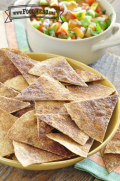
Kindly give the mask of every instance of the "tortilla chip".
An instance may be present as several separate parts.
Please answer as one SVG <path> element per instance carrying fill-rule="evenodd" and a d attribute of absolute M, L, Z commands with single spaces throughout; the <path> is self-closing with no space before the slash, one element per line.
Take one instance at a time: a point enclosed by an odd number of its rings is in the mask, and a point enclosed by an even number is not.
<path fill-rule="evenodd" d="M 54 153 L 58 155 L 65 156 L 65 157 L 69 157 L 73 156 L 73 153 L 72 153 L 68 150 L 58 143 L 50 139 L 45 136 L 41 137 L 43 138 L 38 138 L 37 129 L 37 119 L 35 114 L 35 110 L 31 110 L 33 111 L 30 111 L 21 116 L 12 126 L 9 130 L 7 135 L 6 137 L 13 140 L 25 143 L 41 149 Z"/>
<path fill-rule="evenodd" d="M 8 97 L 11 98 L 9 97 L 13 98 L 19 94 L 20 93 L 6 86 L 2 83 L 0 81 L 0 96 Z"/>
<path fill-rule="evenodd" d="M 29 58 L 29 56 L 22 52 L 18 49 L 6 48 L 2 48 L 2 50 L 8 51 L 22 56 Z"/>
<path fill-rule="evenodd" d="M 83 145 L 86 143 L 89 138 L 89 136 L 82 132 L 77 126 L 74 121 L 72 121 L 71 117 L 69 115 L 65 114 L 38 114 L 39 113 L 35 114 L 42 120 L 48 124 L 52 126 L 62 132 L 70 137 L 75 141 L 80 144 Z"/>
<path fill-rule="evenodd" d="M 43 121 L 39 119 L 41 118 L 37 117 L 37 123 L 38 135 L 39 139 L 40 138 L 48 133 L 52 130 L 54 129 L 54 128 Z"/>
<path fill-rule="evenodd" d="M 22 109 L 29 106 L 30 104 L 31 103 L 21 101 L 11 98 L 0 96 L 0 109 L 2 109 L 6 111 L 7 112 L 12 113 Z"/>
<path fill-rule="evenodd" d="M 69 137 L 68 136 L 61 133 L 50 133 L 46 135 L 47 137 L 59 143 L 64 146 L 72 152 L 76 154 L 77 155 L 84 157 L 87 157 L 87 155 L 92 145 L 94 140 L 90 138 L 89 139 L 86 143 L 84 146 L 83 144 L 83 146 L 74 141 Z"/>
<path fill-rule="evenodd" d="M 65 101 L 60 101 L 62 102 L 56 101 L 36 101 L 35 104 L 35 108 L 37 113 L 42 114 L 68 114 L 66 108 L 64 106 Z M 53 128 L 54 130 L 54 128 L 43 121 L 38 117 L 37 123 L 38 127 L 38 133 L 39 137 L 41 137 L 46 134 L 50 132 Z"/>
<path fill-rule="evenodd" d="M 104 153 L 111 153 L 116 154 L 120 154 L 120 124 L 119 127 L 117 131 L 113 137 L 108 143 L 106 146 Z"/>
<path fill-rule="evenodd" d="M 72 100 L 74 99 L 71 95 L 68 89 L 67 89 L 58 81 L 51 77 L 47 74 L 42 74 L 40 78 L 35 82 L 28 87 L 28 88 L 24 90 L 17 96 L 15 97 L 21 100 Z"/>
<path fill-rule="evenodd" d="M 100 149 L 102 150 L 100 151 L 104 162 L 107 169 L 109 173 L 113 171 L 120 163 L 120 154 L 110 154 L 112 153 L 104 154 L 104 152 L 105 148 L 102 148 L 104 149 Z"/>
<path fill-rule="evenodd" d="M 67 111 L 67 110 L 64 105 L 65 103 L 65 101 L 35 101 L 35 109 L 37 113 L 42 114 L 68 114 Z"/>
<path fill-rule="evenodd" d="M 93 83 L 88 83 L 88 87 L 72 86 L 74 85 L 68 86 L 66 86 L 67 88 L 72 94 L 74 98 L 74 100 L 79 101 L 77 100 L 81 100 L 82 101 L 95 99 L 107 97 L 116 91 L 115 90 L 115 89 L 105 86 L 96 82 L 91 82 Z"/>
<path fill-rule="evenodd" d="M 4 156 L 14 153 L 14 149 L 13 147 L 12 140 L 10 140 L 6 138 L 5 137 L 8 131 L 11 127 L 12 125 L 17 119 L 16 117 L 12 115 L 1 109 L 0 110 L 0 156 Z"/>
<path fill-rule="evenodd" d="M 5 81 L 14 77 L 21 74 L 19 71 L 14 65 L 9 58 L 6 53 L 6 50 L 2 49 L 0 49 L 0 82 L 4 83 Z"/>
<path fill-rule="evenodd" d="M 37 80 L 39 78 L 36 76 L 31 75 L 27 72 L 37 63 L 38 63 L 38 62 L 27 57 L 22 56 L 17 54 L 15 54 L 11 52 L 8 51 L 6 52 L 8 56 L 13 63 L 18 69 L 24 77 L 29 84 L 31 84 Z"/>
<path fill-rule="evenodd" d="M 13 142 L 14 147 L 15 151 L 15 154 L 17 158 L 24 167 L 25 167 L 32 164 L 39 163 L 44 163 L 52 161 L 59 160 L 63 159 L 64 157 L 56 155 L 52 153 L 50 153 L 48 152 L 34 147 L 26 144 L 14 141 Z"/>
<path fill-rule="evenodd" d="M 44 61 L 37 63 L 34 67 L 29 70 L 29 73 L 33 75 L 41 76 L 43 74 L 47 73 L 52 77 L 62 82 L 66 82 L 71 84 L 78 85 L 82 86 L 87 87 L 87 83 L 86 85 L 85 83 L 82 79 L 74 70 L 70 65 L 65 58 L 66 57 L 59 56 L 61 57 L 56 57 L 48 59 Z"/>
<path fill-rule="evenodd" d="M 25 79 L 22 75 L 19 75 L 15 77 L 4 82 L 5 85 L 14 89 L 20 92 L 27 88 L 29 85 Z"/>
<path fill-rule="evenodd" d="M 105 79 L 103 76 L 89 72 L 78 69 L 74 69 L 79 76 L 85 81 L 83 82 L 90 82 L 94 81 L 101 80 Z"/>
<path fill-rule="evenodd" d="M 20 117 L 27 112 L 35 109 L 35 102 L 33 101 L 27 101 L 31 104 L 29 106 L 25 108 L 20 110 L 13 113 L 12 114 L 17 117 Z"/>
<path fill-rule="evenodd" d="M 66 104 L 64 104 L 67 109 L 67 110 L 71 117 L 82 131 L 83 131 L 87 134 L 92 138 L 102 143 L 104 138 L 107 127 L 114 109 L 116 105 L 118 99 L 118 95 L 115 95 L 105 98 L 98 99 L 85 101 L 79 102 L 74 102 Z"/>

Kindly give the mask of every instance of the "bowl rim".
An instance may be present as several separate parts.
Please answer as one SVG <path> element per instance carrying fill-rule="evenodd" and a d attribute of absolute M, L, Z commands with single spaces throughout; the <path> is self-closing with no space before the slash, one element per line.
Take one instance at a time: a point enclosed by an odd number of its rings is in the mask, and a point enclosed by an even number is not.
<path fill-rule="evenodd" d="M 49 170 L 54 169 L 61 168 L 72 165 L 84 159 L 86 159 L 85 158 L 78 156 L 78 157 L 65 160 L 61 161 L 50 162 L 46 163 L 37 164 L 33 164 L 29 166 L 25 167 L 21 166 L 23 165 L 17 161 L 2 157 L 0 157 L 0 162 L 7 165 L 11 166 L 28 170 Z M 88 157 L 96 153 L 106 145 L 112 138 L 117 130 L 119 123 L 120 111 L 119 111 L 118 112 L 117 119 L 117 123 L 113 131 L 106 140 L 102 143 L 96 148 L 93 151 L 89 152 L 87 157 Z M 77 65 L 85 70 L 98 74 L 103 76 L 101 73 L 92 68 L 88 66 L 83 63 L 77 61 L 69 58 L 67 57 L 65 57 L 66 59 L 75 65 Z M 60 56 L 56 54 L 43 53 L 29 52 L 27 53 L 25 53 L 29 56 L 34 54 L 37 55 L 45 55 L 47 57 L 51 57 Z M 104 77 L 111 86 L 112 87 L 116 90 L 115 92 L 116 94 L 118 93 L 114 86 L 104 75 Z M 120 110 L 120 101 L 118 98 L 118 106 L 118 110 Z"/>
<path fill-rule="evenodd" d="M 110 6 L 111 9 L 113 13 L 111 25 L 103 32 L 99 34 L 98 35 L 83 39 L 74 39 L 76 40 L 63 39 L 50 36 L 47 35 L 39 31 L 35 28 L 33 27 L 30 21 L 30 19 L 27 19 L 27 20 L 29 24 L 35 32 L 39 35 L 44 36 L 42 37 L 46 36 L 44 37 L 49 38 L 53 41 L 53 40 L 56 41 L 71 42 L 88 41 L 93 40 L 97 37 L 103 36 L 102 35 L 107 33 L 113 26 L 114 22 L 115 24 L 116 18 L 116 13 L 112 5 L 106 0 L 101 0 L 106 2 L 108 6 Z"/>

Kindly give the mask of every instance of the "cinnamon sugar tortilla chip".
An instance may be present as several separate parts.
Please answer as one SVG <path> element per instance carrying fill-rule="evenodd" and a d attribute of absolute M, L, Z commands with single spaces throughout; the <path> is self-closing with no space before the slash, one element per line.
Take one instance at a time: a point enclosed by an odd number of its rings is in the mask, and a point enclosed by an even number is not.
<path fill-rule="evenodd" d="M 18 49 L 8 48 L 2 48 L 2 50 L 8 51 L 22 56 L 29 58 L 29 56 L 22 52 Z"/>
<path fill-rule="evenodd" d="M 11 98 L 0 96 L 0 109 L 2 109 L 6 111 L 7 112 L 12 113 L 22 109 L 29 106 L 30 104 L 31 103 L 21 101 Z"/>
<path fill-rule="evenodd" d="M 89 72 L 78 69 L 74 69 L 79 76 L 86 82 L 90 82 L 94 81 L 101 80 L 105 79 L 103 76 Z"/>
<path fill-rule="evenodd" d="M 17 158 L 24 167 L 25 167 L 32 164 L 39 163 L 44 163 L 52 161 L 59 160 L 63 159 L 64 157 L 57 155 L 48 152 L 34 147 L 26 144 L 14 141 L 13 142 L 14 147 L 15 151 L 15 154 Z"/>
<path fill-rule="evenodd" d="M 78 101 L 79 100 L 83 101 L 86 100 L 96 99 L 101 98 L 107 97 L 113 93 L 114 91 L 115 93 L 115 89 L 111 88 L 95 82 L 91 82 L 93 83 L 88 83 L 88 87 L 72 86 L 74 85 L 68 86 L 70 85 L 66 86 L 67 88 L 72 94 L 74 98 L 74 100 Z"/>
<path fill-rule="evenodd" d="M 37 117 L 37 123 L 38 135 L 39 139 L 40 138 L 48 133 L 52 130 L 54 129 L 54 128 L 43 121 L 39 119 L 41 118 Z"/>
<path fill-rule="evenodd" d="M 120 163 L 120 154 L 110 154 L 112 153 L 105 154 L 104 152 L 105 148 L 102 148 L 100 152 L 101 152 L 102 157 L 106 167 L 109 173 L 113 171 Z"/>
<path fill-rule="evenodd" d="M 16 117 L 12 115 L 1 109 L 0 110 L 0 156 L 4 156 L 14 153 L 14 149 L 13 147 L 12 140 L 10 140 L 6 138 L 5 137 L 8 131 L 11 127 L 12 125 L 17 119 Z"/>
<path fill-rule="evenodd" d="M 74 121 L 73 122 L 69 115 L 65 114 L 42 114 L 36 113 L 37 116 L 43 121 L 57 129 L 70 137 L 75 141 L 80 144 L 83 145 L 86 143 L 89 138 L 89 136 L 87 135 L 78 128 Z"/>
<path fill-rule="evenodd" d="M 93 143 L 93 139 L 89 138 L 90 139 L 86 142 L 85 146 L 84 144 L 83 146 L 74 141 L 69 137 L 68 136 L 61 133 L 50 133 L 46 135 L 47 137 L 59 143 L 64 146 L 72 152 L 76 154 L 77 155 L 84 157 L 87 157 L 88 151 L 89 153 L 90 147 L 91 147 Z"/>
<path fill-rule="evenodd" d="M 53 78 L 47 74 L 42 74 L 40 78 L 35 82 L 28 87 L 28 88 L 24 90 L 17 96 L 15 97 L 21 100 L 73 100 L 73 98 L 70 93 L 68 89 L 67 89 L 58 81 Z"/>
<path fill-rule="evenodd" d="M 6 52 L 8 56 L 13 63 L 18 69 L 24 77 L 29 84 L 31 84 L 38 79 L 38 77 L 33 75 L 31 75 L 27 72 L 37 63 L 38 63 L 37 61 L 33 60 L 30 58 L 22 56 L 18 54 L 16 54 L 8 51 Z"/>
<path fill-rule="evenodd" d="M 19 71 L 11 61 L 9 57 L 7 56 L 6 51 L 5 49 L 0 49 L 0 82 L 4 83 L 5 81 L 14 77 L 21 74 Z"/>
<path fill-rule="evenodd" d="M 66 82 L 71 84 L 78 85 L 82 86 L 87 87 L 87 83 L 86 85 L 85 83 L 82 79 L 74 70 L 70 65 L 65 58 L 66 57 L 59 56 L 61 57 L 56 57 L 48 59 L 44 61 L 37 63 L 34 67 L 29 70 L 29 73 L 33 75 L 41 76 L 42 74 L 47 73 L 52 77 L 62 82 Z"/>
<path fill-rule="evenodd" d="M 93 100 L 82 101 L 78 102 L 74 102 L 66 104 L 64 104 L 67 109 L 67 110 L 71 117 L 82 131 L 83 131 L 87 134 L 92 138 L 102 143 L 104 138 L 107 127 L 114 109 L 116 105 L 118 99 L 118 95 L 114 95 L 106 98 L 97 99 Z"/>
<path fill-rule="evenodd" d="M 16 91 L 4 85 L 4 84 L 0 82 L 0 96 L 9 97 L 13 98 L 19 94 L 20 93 Z"/>
<path fill-rule="evenodd" d="M 58 143 L 50 139 L 45 136 L 41 137 L 43 138 L 38 138 L 37 127 L 37 119 L 35 114 L 35 110 L 31 110 L 33 111 L 30 111 L 21 116 L 12 126 L 9 130 L 6 137 L 8 138 L 16 141 L 25 143 L 41 149 L 44 150 L 54 153 L 58 155 L 65 156 L 65 157 L 69 157 L 73 156 L 73 153 L 72 153 L 68 150 Z"/>
<path fill-rule="evenodd" d="M 20 117 L 27 112 L 35 109 L 35 105 L 34 101 L 27 101 L 31 104 L 29 106 L 20 110 L 13 113 L 12 114 L 17 117 Z"/>
<path fill-rule="evenodd" d="M 19 75 L 15 77 L 4 82 L 5 85 L 14 89 L 20 92 L 28 87 L 29 85 L 25 79 L 22 75 Z"/>
<path fill-rule="evenodd" d="M 66 108 L 64 106 L 65 101 L 59 101 L 61 102 L 57 101 L 36 101 L 35 104 L 35 109 L 37 113 L 42 114 L 68 114 Z M 38 117 L 37 117 L 38 133 L 39 137 L 41 137 L 46 134 L 50 132 L 53 128 L 54 130 L 54 128 L 43 121 Z"/>
<path fill-rule="evenodd" d="M 120 124 L 119 127 L 117 131 L 113 137 L 108 143 L 106 146 L 104 153 L 111 153 L 116 154 L 120 154 Z"/>
<path fill-rule="evenodd" d="M 37 113 L 42 114 L 68 114 L 67 111 L 67 110 L 64 105 L 65 103 L 65 101 L 35 101 L 35 109 Z"/>

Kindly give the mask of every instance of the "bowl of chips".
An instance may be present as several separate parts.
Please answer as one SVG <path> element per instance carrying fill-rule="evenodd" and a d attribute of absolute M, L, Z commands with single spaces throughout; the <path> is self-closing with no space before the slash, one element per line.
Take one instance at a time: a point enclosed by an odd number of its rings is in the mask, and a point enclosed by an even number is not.
<path fill-rule="evenodd" d="M 1 131 L 0 144 L 1 148 L 0 155 L 0 162 L 10 166 L 31 170 L 44 170 L 55 169 L 69 166 L 74 164 L 97 152 L 105 146 L 115 134 L 119 124 L 119 101 L 117 91 L 110 81 L 101 74 L 100 73 L 84 64 L 71 59 L 53 54 L 35 53 L 28 53 L 24 54 L 18 50 L 14 49 L 1 49 L 0 51 L 2 59 L 0 62 L 2 69 L 0 79 L 0 113 Z"/>

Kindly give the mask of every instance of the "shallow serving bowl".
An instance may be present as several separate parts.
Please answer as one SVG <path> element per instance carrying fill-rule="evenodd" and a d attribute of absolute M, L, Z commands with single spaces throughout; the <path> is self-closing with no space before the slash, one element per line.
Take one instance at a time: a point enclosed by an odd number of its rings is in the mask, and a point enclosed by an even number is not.
<path fill-rule="evenodd" d="M 7 165 L 24 169 L 33 170 L 47 170 L 56 169 L 69 166 L 74 164 L 84 159 L 83 157 L 77 156 L 74 158 L 68 159 L 66 160 L 53 162 L 38 164 L 31 165 L 27 167 L 24 167 L 17 161 L 12 160 L 7 158 L 1 157 L 0 158 L 0 162 Z M 114 135 L 117 129 L 119 124 L 120 108 L 120 103 L 118 98 L 118 101 L 114 111 L 107 130 L 104 141 L 102 144 L 96 141 L 94 141 L 94 143 L 88 155 L 89 156 L 96 153 L 97 152 L 103 147 L 107 144 Z M 73 68 L 75 68 L 91 72 L 101 75 L 100 73 L 84 64 L 77 61 L 73 60 L 69 58 L 66 58 L 67 60 Z M 57 55 L 45 53 L 27 53 L 27 55 L 34 59 L 38 61 L 42 61 L 52 57 L 59 56 Z M 113 88 L 115 88 L 111 82 L 106 78 L 104 78 L 106 79 L 99 82 L 104 85 Z M 114 93 L 117 94 L 117 91 Z"/>
<path fill-rule="evenodd" d="M 45 34 L 39 31 L 32 26 L 29 18 L 25 18 L 21 20 L 26 29 L 27 33 L 28 39 L 30 46 L 34 52 L 51 53 L 53 53 L 61 55 L 75 59 L 86 64 L 89 64 L 94 62 L 101 58 L 105 53 L 106 52 L 106 48 L 116 45 L 120 44 L 120 25 L 119 23 L 115 23 L 116 19 L 116 13 L 111 4 L 106 0 L 97 0 L 99 1 L 102 8 L 106 10 L 106 14 L 110 15 L 111 14 L 113 13 L 111 25 L 110 24 L 109 28 L 102 33 L 96 36 L 84 39 L 73 40 L 69 40 L 52 37 Z M 20 0 L 15 2 L 15 5 L 24 5 L 29 2 L 31 3 L 29 4 L 36 4 L 40 1 L 38 0 Z M 24 7 L 19 6 L 20 10 L 24 9 L 22 8 Z M 28 10 L 31 7 L 27 7 Z M 118 32 L 115 31 L 119 30 L 118 31 Z"/>

